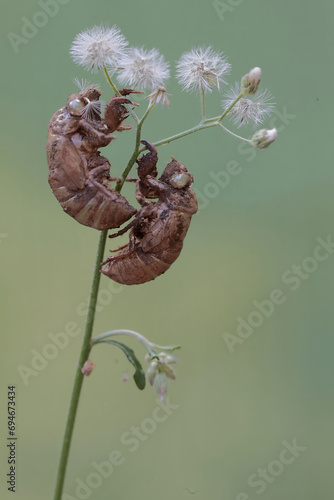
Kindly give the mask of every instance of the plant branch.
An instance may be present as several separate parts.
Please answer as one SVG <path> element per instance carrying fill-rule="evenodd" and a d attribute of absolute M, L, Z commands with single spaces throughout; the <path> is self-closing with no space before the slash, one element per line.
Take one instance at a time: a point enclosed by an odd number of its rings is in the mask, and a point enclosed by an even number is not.
<path fill-rule="evenodd" d="M 231 131 L 225 127 L 219 122 L 219 126 L 228 133 L 232 136 L 247 143 L 252 144 L 252 141 L 236 134 Z"/>
<path fill-rule="evenodd" d="M 117 181 L 115 190 L 120 192 L 124 183 L 126 178 L 131 170 L 138 157 L 139 153 L 141 152 L 140 145 L 141 137 L 141 133 L 142 127 L 144 122 L 155 105 L 151 103 L 148 107 L 145 113 L 137 125 L 135 145 L 134 150 L 130 158 L 126 167 L 120 177 Z M 146 149 L 144 148 L 141 150 L 143 151 Z"/>
<path fill-rule="evenodd" d="M 122 97 L 121 93 L 119 91 L 111 79 L 107 69 L 104 65 L 103 67 L 103 70 L 106 78 L 108 82 L 114 91 L 117 96 Z M 140 120 L 135 112 L 131 107 L 131 105 L 125 105 L 130 114 L 134 119 L 137 124 L 138 124 Z"/>
<path fill-rule="evenodd" d="M 96 345 L 104 339 L 110 337 L 118 335 L 124 335 L 131 336 L 135 338 L 140 342 L 147 348 L 148 346 L 150 349 L 160 349 L 166 351 L 173 351 L 180 348 L 180 346 L 165 346 L 159 345 L 149 341 L 147 338 L 135 331 L 126 329 L 119 329 L 105 332 L 92 339 L 92 345 Z"/>
<path fill-rule="evenodd" d="M 91 348 L 91 338 L 95 315 L 97 299 L 101 275 L 100 270 L 100 264 L 103 258 L 106 240 L 108 231 L 101 231 L 100 233 L 93 272 L 93 276 L 90 294 L 84 335 L 78 365 L 76 372 L 75 378 L 65 430 L 59 465 L 55 491 L 54 500 L 61 500 L 71 443 L 75 421 L 80 395 L 84 376 L 81 371 L 82 368 L 89 355 Z"/>
<path fill-rule="evenodd" d="M 210 123 L 201 122 L 196 126 L 190 129 L 184 131 L 180 133 L 169 137 L 158 141 L 153 143 L 153 145 L 157 147 L 163 145 L 169 144 L 170 142 L 174 141 L 191 134 L 201 130 L 213 127 L 218 125 L 218 123 L 214 123 L 210 122 Z M 145 150 L 145 148 L 141 148 L 140 152 L 139 153 Z"/>
<path fill-rule="evenodd" d="M 218 122 L 221 122 L 229 112 L 235 105 L 243 96 L 243 95 L 242 91 L 232 103 L 218 119 Z"/>

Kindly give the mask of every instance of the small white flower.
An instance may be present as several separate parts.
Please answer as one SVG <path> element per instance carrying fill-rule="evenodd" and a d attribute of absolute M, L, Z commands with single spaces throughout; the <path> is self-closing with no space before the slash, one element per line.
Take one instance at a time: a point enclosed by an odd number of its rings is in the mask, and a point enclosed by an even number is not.
<path fill-rule="evenodd" d="M 144 90 L 148 89 L 153 90 L 160 85 L 163 85 L 170 75 L 169 64 L 164 60 L 164 56 L 160 54 L 157 49 L 152 49 L 148 51 L 143 48 L 134 47 L 130 49 L 126 55 L 122 59 L 119 64 L 120 68 L 117 77 L 122 85 L 129 85 L 137 89 Z"/>
<path fill-rule="evenodd" d="M 151 363 L 146 373 L 146 376 L 149 382 L 160 396 L 160 400 L 163 401 L 165 396 L 167 392 L 169 379 L 175 380 L 176 376 L 174 371 L 170 364 L 173 364 L 177 362 L 177 359 L 170 355 L 163 352 L 158 354 L 158 358 L 151 359 L 149 355 L 145 358 Z"/>
<path fill-rule="evenodd" d="M 276 128 L 274 128 L 270 130 L 263 129 L 255 133 L 251 140 L 254 147 L 255 148 L 259 150 L 267 148 L 276 139 L 278 134 Z"/>
<path fill-rule="evenodd" d="M 177 71 L 176 75 L 179 82 L 185 91 L 202 90 L 211 92 L 214 85 L 219 89 L 220 83 L 227 83 L 223 80 L 223 76 L 229 73 L 231 66 L 227 61 L 223 53 L 214 51 L 211 47 L 205 48 L 199 47 L 183 54 L 177 64 Z"/>
<path fill-rule="evenodd" d="M 165 87 L 161 86 L 158 86 L 156 90 L 147 96 L 146 99 L 148 99 L 150 105 L 154 104 L 154 105 L 159 103 L 160 102 L 162 107 L 165 103 L 169 108 L 171 106 L 170 102 L 167 96 L 167 92 Z"/>
<path fill-rule="evenodd" d="M 116 26 L 110 28 L 101 26 L 95 26 L 80 33 L 75 37 L 70 49 L 70 54 L 76 64 L 83 66 L 87 69 L 96 72 L 106 66 L 113 69 L 117 66 L 127 44 L 127 41 Z"/>
<path fill-rule="evenodd" d="M 260 124 L 271 115 L 274 109 L 275 105 L 272 101 L 273 98 L 271 93 L 266 88 L 263 91 L 254 95 L 248 97 L 250 98 L 241 98 L 231 110 L 228 115 L 232 117 L 234 124 L 238 125 L 238 128 L 243 125 L 247 125 L 251 122 L 253 122 L 255 127 Z M 237 82 L 234 87 L 230 87 L 229 91 L 225 95 L 226 99 L 222 101 L 223 110 L 227 110 L 240 94 L 240 84 Z"/>

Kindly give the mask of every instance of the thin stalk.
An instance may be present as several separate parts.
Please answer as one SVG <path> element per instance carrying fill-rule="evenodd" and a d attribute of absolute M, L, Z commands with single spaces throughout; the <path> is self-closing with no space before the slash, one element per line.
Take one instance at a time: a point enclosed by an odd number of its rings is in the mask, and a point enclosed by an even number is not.
<path fill-rule="evenodd" d="M 190 129 L 184 131 L 180 133 L 161 140 L 153 143 L 153 145 L 157 147 L 163 145 L 169 144 L 170 142 L 174 141 L 191 134 L 204 129 L 214 127 L 212 126 L 216 126 L 219 124 L 217 122 L 203 123 L 201 121 L 201 123 L 194 127 Z"/>
<path fill-rule="evenodd" d="M 103 65 L 103 70 L 106 78 L 108 82 L 114 91 L 116 95 L 118 95 L 119 97 L 123 97 L 122 96 L 117 88 L 111 79 L 108 72 L 106 67 L 104 66 Z M 138 124 L 140 120 L 139 119 L 137 115 L 133 110 L 130 105 L 126 105 L 128 110 L 130 114 L 134 119 L 137 124 Z"/>
<path fill-rule="evenodd" d="M 171 350 L 175 350 L 181 347 L 179 346 L 164 346 L 160 345 L 150 342 L 147 338 L 135 331 L 126 329 L 118 329 L 106 332 L 105 332 L 92 339 L 92 345 L 98 344 L 100 342 L 104 339 L 110 337 L 118 335 L 122 335 L 131 336 L 135 338 L 145 346 L 149 346 L 152 349 Z"/>
<path fill-rule="evenodd" d="M 240 93 L 239 95 L 225 111 L 218 119 L 219 122 L 221 122 L 229 112 L 235 105 L 243 96 L 243 93 Z"/>
<path fill-rule="evenodd" d="M 206 118 L 204 121 L 204 123 L 209 123 L 215 121 L 216 123 L 219 119 L 221 115 L 218 116 L 210 118 Z"/>
<path fill-rule="evenodd" d="M 201 107 L 202 119 L 205 120 L 206 113 L 205 110 L 205 93 L 203 88 L 201 88 L 200 91 Z"/>
<path fill-rule="evenodd" d="M 91 339 L 96 309 L 97 299 L 101 275 L 100 270 L 100 264 L 103 258 L 106 240 L 108 231 L 100 231 L 99 238 L 93 272 L 93 276 L 91 288 L 87 315 L 84 335 L 72 393 L 65 430 L 58 471 L 54 496 L 54 500 L 61 500 L 65 478 L 69 454 L 73 432 L 80 395 L 84 376 L 81 371 L 83 365 L 88 358 L 91 348 Z"/>
<path fill-rule="evenodd" d="M 116 192 L 121 190 L 126 178 L 131 170 L 133 166 L 136 161 L 141 150 L 140 151 L 141 132 L 143 124 L 150 112 L 154 108 L 154 104 L 149 105 L 145 113 L 139 122 L 137 126 L 136 135 L 135 145 L 134 150 L 130 158 L 126 167 L 120 177 L 117 181 L 116 186 Z M 145 148 L 142 149 L 145 150 Z"/>
<path fill-rule="evenodd" d="M 232 136 L 247 143 L 252 144 L 252 141 L 236 134 L 231 131 L 225 127 L 219 122 L 219 126 Z"/>

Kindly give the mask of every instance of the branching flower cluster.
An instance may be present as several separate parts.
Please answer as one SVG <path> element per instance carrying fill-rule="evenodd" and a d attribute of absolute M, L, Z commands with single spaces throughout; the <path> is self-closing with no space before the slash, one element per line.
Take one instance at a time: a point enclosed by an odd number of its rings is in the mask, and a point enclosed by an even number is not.
<path fill-rule="evenodd" d="M 255 127 L 263 123 L 265 119 L 269 118 L 274 110 L 275 105 L 271 92 L 266 89 L 258 91 L 261 79 L 261 68 L 255 67 L 238 82 L 231 86 L 224 92 L 222 102 L 223 113 L 215 117 L 207 119 L 205 115 L 205 94 L 211 93 L 214 88 L 219 90 L 228 83 L 225 79 L 231 71 L 231 65 L 223 52 L 215 50 L 211 47 L 197 47 L 183 53 L 176 64 L 176 77 L 183 90 L 189 92 L 197 91 L 201 97 L 202 119 L 201 126 L 194 131 L 217 125 L 226 131 L 231 132 L 220 123 L 227 115 L 238 128 L 251 124 Z M 157 103 L 171 105 L 167 96 L 166 83 L 170 77 L 170 65 L 156 48 L 147 50 L 143 47 L 136 47 L 128 48 L 128 44 L 124 37 L 115 25 L 111 28 L 100 25 L 87 30 L 77 35 L 70 50 L 71 55 L 76 63 L 92 71 L 103 70 L 111 77 L 115 75 L 121 85 L 127 85 L 139 90 L 152 92 L 147 96 L 151 108 Z M 248 142 L 258 149 L 263 149 L 271 144 L 277 135 L 277 129 L 265 132 L 261 131 L 264 139 L 260 146 L 258 140 L 248 139 L 232 134 L 241 140 Z M 176 139 L 181 138 L 182 134 L 177 134 Z M 90 116 L 90 111 L 86 111 L 86 116 Z"/>

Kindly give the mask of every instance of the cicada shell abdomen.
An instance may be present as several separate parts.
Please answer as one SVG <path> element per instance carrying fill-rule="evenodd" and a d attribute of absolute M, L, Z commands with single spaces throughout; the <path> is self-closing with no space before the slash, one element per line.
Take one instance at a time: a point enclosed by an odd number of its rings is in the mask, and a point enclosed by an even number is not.
<path fill-rule="evenodd" d="M 171 264 L 167 264 L 159 260 L 151 254 L 143 252 L 139 247 L 136 252 L 123 252 L 115 257 L 102 268 L 101 272 L 116 282 L 127 285 L 142 284 L 153 280 L 168 270 Z"/>
<path fill-rule="evenodd" d="M 132 217 L 137 211 L 123 196 L 109 187 L 109 179 L 110 163 L 106 158 L 100 155 L 99 148 L 107 146 L 113 138 L 110 134 L 109 126 L 103 121 L 98 113 L 99 108 L 96 104 L 92 105 L 90 99 L 95 99 L 94 103 L 99 98 L 100 92 L 95 88 L 88 88 L 77 94 L 73 94 L 68 98 L 66 106 L 57 111 L 50 121 L 47 145 L 47 159 L 49 167 L 49 183 L 54 194 L 65 212 L 81 224 L 95 229 L 102 230 L 117 228 Z M 90 103 L 89 118 L 83 118 L 88 101 Z M 117 108 L 122 106 L 121 102 L 117 104 Z"/>
<path fill-rule="evenodd" d="M 188 230 L 192 216 L 197 210 L 197 201 L 195 193 L 191 188 L 193 177 L 182 164 L 173 159 L 167 166 L 159 180 L 151 177 L 147 179 L 146 192 L 150 185 L 159 199 L 144 206 L 137 214 L 131 225 L 129 243 L 126 249 L 114 256 L 107 259 L 103 264 L 101 272 L 110 278 L 117 282 L 128 285 L 140 284 L 151 281 L 166 272 L 179 256 L 183 246 L 183 242 Z"/>
<path fill-rule="evenodd" d="M 49 170 L 49 183 L 55 196 L 65 212 L 81 224 L 95 229 L 102 230 L 117 228 L 132 217 L 137 212 L 120 193 L 110 189 L 107 182 L 109 175 L 110 164 L 104 156 L 98 156 L 90 160 L 90 164 L 95 163 L 94 168 L 84 168 L 84 161 L 69 140 L 64 146 L 64 138 L 60 138 L 61 145 L 52 162 L 52 166 Z M 69 175 L 64 167 L 64 155 L 71 159 L 71 165 L 78 171 L 73 180 L 72 168 Z M 57 165 L 59 159 L 61 164 Z M 53 146 L 53 150 L 58 148 Z"/>

